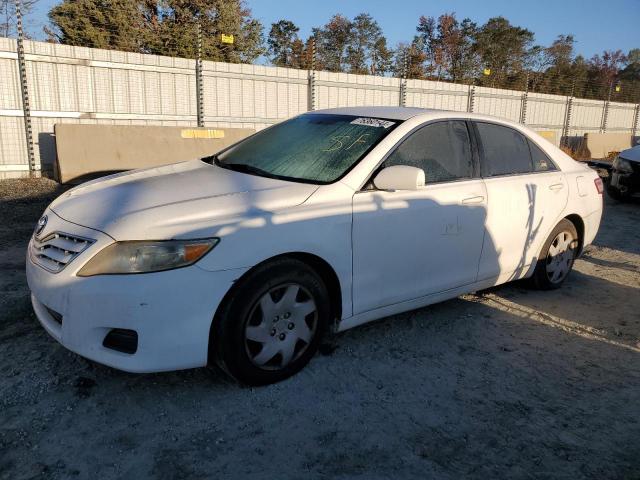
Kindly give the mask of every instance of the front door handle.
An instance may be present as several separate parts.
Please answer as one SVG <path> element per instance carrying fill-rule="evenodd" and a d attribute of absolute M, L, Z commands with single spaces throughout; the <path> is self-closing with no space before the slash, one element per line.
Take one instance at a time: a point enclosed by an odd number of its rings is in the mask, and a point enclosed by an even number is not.
<path fill-rule="evenodd" d="M 555 191 L 560 190 L 564 188 L 564 184 L 562 183 L 556 183 L 558 184 L 553 184 L 549 186 L 549 189 Z"/>
<path fill-rule="evenodd" d="M 482 203 L 486 197 L 482 196 L 476 196 L 472 197 L 466 198 L 462 200 L 462 204 L 475 204 Z"/>

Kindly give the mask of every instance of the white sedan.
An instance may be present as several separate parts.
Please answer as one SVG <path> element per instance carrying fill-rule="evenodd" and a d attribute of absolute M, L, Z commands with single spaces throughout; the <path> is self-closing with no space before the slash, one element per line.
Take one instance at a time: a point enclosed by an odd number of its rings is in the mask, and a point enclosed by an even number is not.
<path fill-rule="evenodd" d="M 300 370 L 312 358 L 326 330 L 340 331 L 384 317 L 513 280 L 528 278 L 535 288 L 552 289 L 564 283 L 576 257 L 597 233 L 602 213 L 602 182 L 593 170 L 578 163 L 526 127 L 500 119 L 472 114 L 408 108 L 364 107 L 310 112 L 270 127 L 209 158 L 110 176 L 78 186 L 59 197 L 45 211 L 29 244 L 26 266 L 34 310 L 45 329 L 66 348 L 97 362 L 131 372 L 165 371 L 217 364 L 241 383 L 258 385 L 282 380 Z"/>

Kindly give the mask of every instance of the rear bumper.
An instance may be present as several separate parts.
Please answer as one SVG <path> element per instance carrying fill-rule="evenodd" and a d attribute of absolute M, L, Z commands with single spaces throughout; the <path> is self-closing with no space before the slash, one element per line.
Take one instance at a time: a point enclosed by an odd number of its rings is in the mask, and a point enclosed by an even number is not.
<path fill-rule="evenodd" d="M 598 210 L 583 218 L 585 230 L 584 232 L 583 247 L 583 252 L 585 247 L 591 244 L 596 236 L 600 226 L 602 215 L 602 210 Z"/>

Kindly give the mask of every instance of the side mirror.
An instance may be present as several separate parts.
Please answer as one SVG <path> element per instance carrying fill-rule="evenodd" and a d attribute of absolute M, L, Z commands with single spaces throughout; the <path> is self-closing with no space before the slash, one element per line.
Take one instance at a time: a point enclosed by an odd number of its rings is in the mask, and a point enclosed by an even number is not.
<path fill-rule="evenodd" d="M 419 168 L 410 166 L 398 165 L 385 168 L 374 178 L 373 182 L 376 188 L 383 190 L 416 190 L 425 185 L 425 174 L 423 170 Z"/>

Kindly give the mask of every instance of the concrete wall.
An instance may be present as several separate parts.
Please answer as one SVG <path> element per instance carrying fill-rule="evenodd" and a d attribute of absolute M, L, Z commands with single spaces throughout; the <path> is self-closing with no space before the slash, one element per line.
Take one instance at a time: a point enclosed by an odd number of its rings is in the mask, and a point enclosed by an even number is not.
<path fill-rule="evenodd" d="M 53 124 L 108 125 L 142 125 L 192 127 L 196 125 L 195 65 L 193 60 L 86 48 L 37 42 L 26 42 L 25 46 L 31 102 L 36 160 L 38 168 L 51 169 L 55 158 Z M 365 105 L 399 105 L 401 81 L 396 78 L 323 72 L 316 72 L 315 89 L 310 92 L 310 71 L 264 66 L 204 62 L 204 121 L 207 128 L 249 128 L 257 130 L 313 108 Z M 472 103 L 473 111 L 521 121 L 524 92 L 421 80 L 408 80 L 406 90 L 406 105 L 466 112 Z M 0 176 L 28 172 L 15 41 L 0 37 Z M 527 95 L 525 123 L 538 130 L 553 131 L 560 141 L 567 105 L 567 97 L 533 93 Z M 601 130 L 604 101 L 574 99 L 569 136 L 578 138 Z M 636 105 L 610 103 L 606 131 L 632 134 Z"/>
<path fill-rule="evenodd" d="M 619 152 L 634 146 L 631 135 L 624 133 L 587 133 L 585 136 L 585 145 L 588 151 L 590 157 L 598 159 L 605 158 L 612 152 Z"/>
<path fill-rule="evenodd" d="M 254 129 L 196 129 L 176 127 L 130 126 L 56 124 L 55 129 L 57 152 L 56 177 L 63 183 L 72 182 L 92 174 L 103 173 L 156 166 L 199 158 L 213 154 L 253 133 Z"/>

